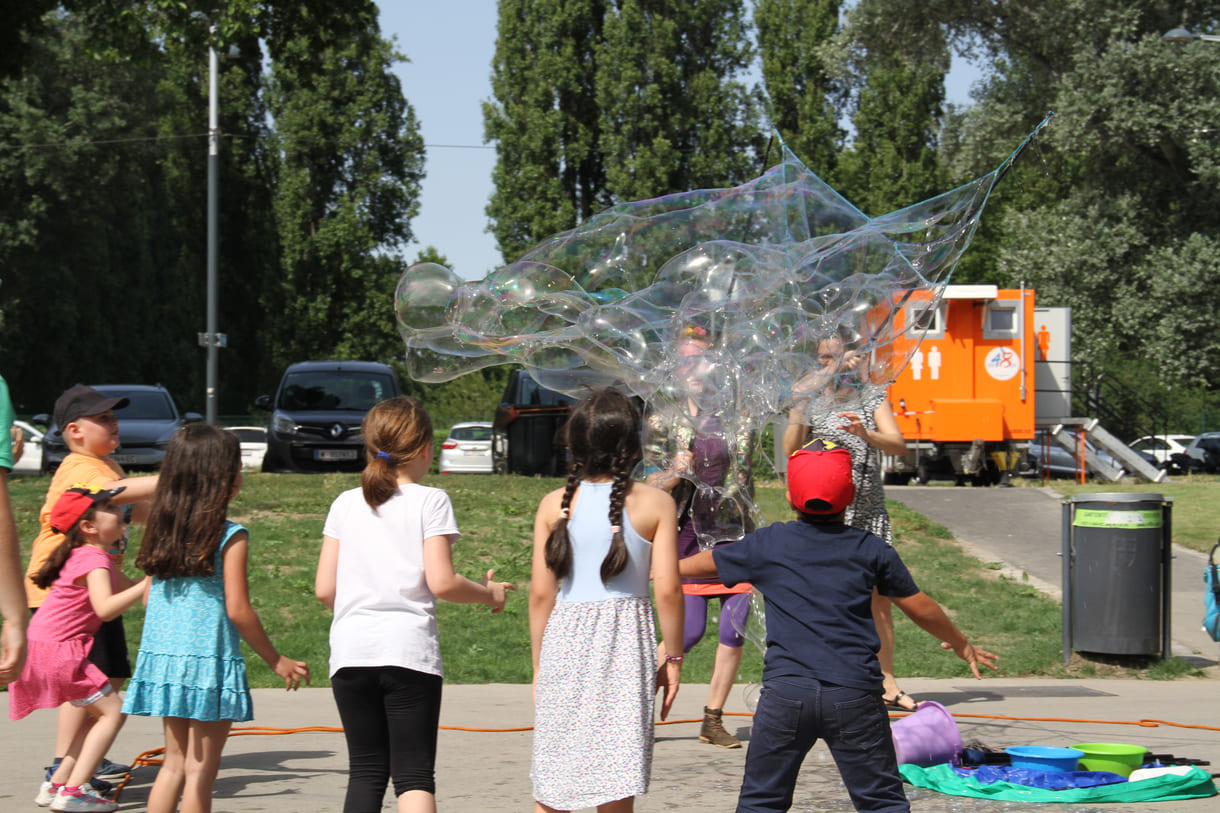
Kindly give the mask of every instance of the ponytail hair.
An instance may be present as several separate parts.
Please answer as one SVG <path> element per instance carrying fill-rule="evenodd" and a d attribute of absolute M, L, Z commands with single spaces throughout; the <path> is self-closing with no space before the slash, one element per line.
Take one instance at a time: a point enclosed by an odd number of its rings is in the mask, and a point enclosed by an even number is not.
<path fill-rule="evenodd" d="M 375 511 L 398 491 L 397 468 L 427 453 L 433 443 L 433 430 L 431 418 L 420 402 L 410 396 L 398 396 L 376 403 L 363 418 L 362 429 L 365 445 L 366 465 L 361 477 L 361 486 L 366 503 Z"/>
<path fill-rule="evenodd" d="M 100 503 L 96 503 L 87 509 L 77 522 L 65 533 L 62 540 L 45 561 L 37 573 L 31 577 L 31 581 L 40 588 L 45 590 L 49 589 L 56 580 L 71 554 L 73 550 L 85 544 L 87 540 L 80 528 L 80 522 L 93 519 Z"/>
<path fill-rule="evenodd" d="M 570 574 L 572 563 L 572 550 L 567 528 L 571 499 L 582 476 L 613 476 L 609 514 L 612 536 L 610 548 L 602 564 L 600 573 L 603 583 L 622 572 L 628 563 L 629 557 L 622 531 L 624 503 L 632 483 L 630 475 L 632 467 L 640 455 L 640 414 L 627 396 L 611 387 L 593 391 L 573 409 L 562 431 L 562 437 L 569 449 L 570 459 L 560 514 L 545 547 L 545 560 L 548 567 L 560 580 Z"/>

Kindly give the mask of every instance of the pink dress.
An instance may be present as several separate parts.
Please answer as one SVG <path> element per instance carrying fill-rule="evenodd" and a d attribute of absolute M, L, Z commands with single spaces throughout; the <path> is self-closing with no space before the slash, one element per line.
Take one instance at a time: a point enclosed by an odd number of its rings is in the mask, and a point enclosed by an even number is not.
<path fill-rule="evenodd" d="M 95 635 L 102 622 L 91 607 L 87 586 L 74 582 L 95 569 L 105 568 L 113 579 L 113 568 L 110 556 L 103 550 L 86 544 L 73 550 L 42 605 L 32 617 L 28 630 L 28 657 L 21 677 L 9 685 L 9 717 L 15 720 L 23 718 L 36 709 L 57 707 L 65 702 L 84 699 L 101 690 L 110 681 L 87 657 Z"/>

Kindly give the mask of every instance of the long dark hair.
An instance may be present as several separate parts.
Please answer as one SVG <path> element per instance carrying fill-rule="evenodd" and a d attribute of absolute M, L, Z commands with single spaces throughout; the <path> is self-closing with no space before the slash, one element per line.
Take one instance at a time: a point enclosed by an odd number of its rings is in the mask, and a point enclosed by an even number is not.
<path fill-rule="evenodd" d="M 570 453 L 570 458 L 560 515 L 547 542 L 544 555 L 547 566 L 561 579 L 571 572 L 573 553 L 567 527 L 567 516 L 573 494 L 582 477 L 613 476 L 609 514 L 613 540 L 599 571 L 603 582 L 622 572 L 628 563 L 629 557 L 622 531 L 624 501 L 631 484 L 632 467 L 640 455 L 640 414 L 629 398 L 614 388 L 603 388 L 593 392 L 573 409 L 563 430 L 563 436 Z"/>
<path fill-rule="evenodd" d="M 108 508 L 110 501 L 106 500 L 94 504 L 88 508 L 71 528 L 65 533 L 61 542 L 52 552 L 44 562 L 38 572 L 31 577 L 31 581 L 41 589 L 49 589 L 58 577 L 73 550 L 85 544 L 89 540 L 80 529 L 80 521 L 93 520 L 100 507 L 104 506 Z"/>
<path fill-rule="evenodd" d="M 433 442 L 433 429 L 430 416 L 419 401 L 409 396 L 399 396 L 376 403 L 366 414 L 362 424 L 366 453 L 366 465 L 361 477 L 361 484 L 365 501 L 374 511 L 393 496 L 398 489 L 396 468 L 424 454 Z"/>
<path fill-rule="evenodd" d="M 167 449 L 136 565 L 146 573 L 159 579 L 214 574 L 214 557 L 221 543 L 228 504 L 234 495 L 241 468 L 240 443 L 235 433 L 204 423 L 187 424 L 173 435 Z"/>

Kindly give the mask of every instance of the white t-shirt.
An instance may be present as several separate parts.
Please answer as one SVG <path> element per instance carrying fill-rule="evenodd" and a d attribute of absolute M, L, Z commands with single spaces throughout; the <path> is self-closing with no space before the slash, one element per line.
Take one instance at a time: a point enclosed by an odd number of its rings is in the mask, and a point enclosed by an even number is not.
<path fill-rule="evenodd" d="M 435 612 L 435 597 L 426 584 L 422 543 L 428 537 L 459 534 L 449 497 L 443 490 L 408 483 L 375 512 L 366 503 L 360 487 L 339 494 L 331 507 L 324 526 L 324 535 L 340 540 L 334 613 L 330 634 L 330 676 L 343 667 L 398 666 L 429 674 L 443 675 Z"/>

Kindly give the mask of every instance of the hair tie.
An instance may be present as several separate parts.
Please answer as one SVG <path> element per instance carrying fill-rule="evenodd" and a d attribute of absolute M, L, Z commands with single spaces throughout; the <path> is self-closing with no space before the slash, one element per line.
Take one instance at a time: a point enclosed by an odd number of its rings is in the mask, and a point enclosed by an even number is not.
<path fill-rule="evenodd" d="M 622 527 L 618 525 L 612 525 L 610 528 L 612 535 L 620 534 L 622 531 Z"/>
<path fill-rule="evenodd" d="M 391 460 L 390 455 L 384 451 L 376 451 L 376 457 L 382 459 L 386 460 L 388 462 Z"/>
<path fill-rule="evenodd" d="M 561 509 L 559 513 L 559 517 L 566 520 L 570 518 L 570 513 L 569 508 L 566 507 Z"/>

